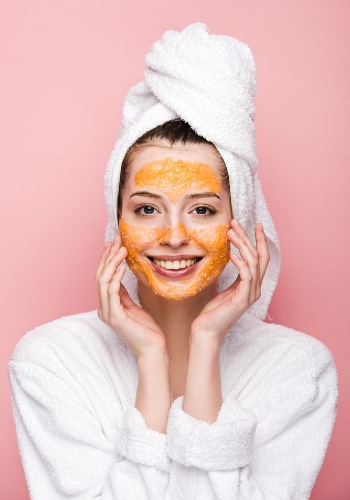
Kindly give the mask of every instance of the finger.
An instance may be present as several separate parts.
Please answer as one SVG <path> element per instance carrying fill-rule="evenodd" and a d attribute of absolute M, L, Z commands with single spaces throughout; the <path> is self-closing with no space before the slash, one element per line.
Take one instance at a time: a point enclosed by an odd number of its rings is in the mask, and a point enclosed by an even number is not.
<path fill-rule="evenodd" d="M 121 235 L 116 235 L 113 241 L 113 243 L 110 252 L 106 261 L 106 264 L 108 264 L 113 257 L 117 254 L 119 250 L 122 246 L 122 240 L 120 236 Z"/>
<path fill-rule="evenodd" d="M 105 264 L 108 257 L 112 242 L 108 241 L 107 241 L 105 245 L 104 249 L 101 255 L 99 263 L 97 269 L 95 273 L 95 278 L 97 289 L 98 291 L 99 289 L 98 280 L 101 274 L 103 268 Z"/>
<path fill-rule="evenodd" d="M 247 246 L 250 250 L 253 257 L 247 255 L 247 259 L 246 259 L 249 264 L 250 269 L 253 276 L 253 281 L 251 289 L 251 294 L 250 298 L 251 302 L 255 301 L 260 297 L 261 291 L 260 267 L 259 258 L 259 253 L 257 249 L 254 245 L 247 232 L 236 218 L 231 221 L 231 225 L 234 229 L 240 238 L 245 242 Z M 256 225 L 255 227 L 255 233 L 256 231 Z M 256 240 L 256 233 L 255 238 Z M 245 255 L 242 256 L 245 257 Z"/>
<path fill-rule="evenodd" d="M 121 303 L 120 295 L 121 281 L 125 273 L 126 269 L 124 265 L 120 264 L 116 270 L 114 274 L 110 284 L 108 288 L 108 296 L 109 316 L 115 327 L 124 319 L 122 315 L 124 311 L 123 307 Z"/>
<path fill-rule="evenodd" d="M 254 281 L 253 286 L 255 290 L 256 283 L 259 277 L 259 266 L 258 253 L 256 249 L 254 254 L 246 242 L 241 235 L 240 237 L 237 232 L 232 229 L 228 230 L 228 238 L 238 249 L 243 259 L 248 265 L 250 272 L 253 277 Z"/>
<path fill-rule="evenodd" d="M 257 242 L 257 248 L 259 255 L 260 280 L 260 284 L 261 284 L 265 274 L 270 257 L 266 235 L 262 225 L 260 229 L 258 224 L 255 229 Z"/>
<path fill-rule="evenodd" d="M 121 303 L 126 309 L 130 307 L 131 306 L 135 305 L 135 304 L 128 293 L 125 287 L 121 282 L 120 285 L 120 290 L 119 294 L 121 302 Z"/>
<path fill-rule="evenodd" d="M 118 267 L 126 256 L 127 252 L 126 247 L 121 247 L 117 253 L 107 262 L 100 276 L 99 281 L 99 292 L 101 303 L 101 310 L 104 317 L 107 318 L 109 314 L 108 295 L 108 288 L 110 284 L 117 267 Z"/>
<path fill-rule="evenodd" d="M 98 280 L 106 263 L 110 261 L 111 258 L 115 255 L 117 250 L 120 248 L 121 244 L 121 237 L 118 235 L 116 235 L 113 241 L 108 241 L 105 246 L 104 250 L 102 253 L 100 261 L 97 269 L 95 274 L 95 278 L 97 283 L 97 289 L 99 289 L 98 284 Z"/>
<path fill-rule="evenodd" d="M 239 290 L 239 294 L 243 305 L 250 305 L 251 287 L 252 287 L 253 277 L 250 271 L 248 264 L 241 258 L 236 255 L 233 252 L 230 256 L 234 264 L 238 268 L 239 274 L 239 284 L 237 288 Z M 233 299 L 236 301 L 236 297 Z"/>
<path fill-rule="evenodd" d="M 232 229 L 236 231 L 238 235 L 239 236 L 244 240 L 254 255 L 258 256 L 257 248 L 256 248 L 254 244 L 251 240 L 246 230 L 241 225 L 237 219 L 232 219 L 230 224 Z"/>

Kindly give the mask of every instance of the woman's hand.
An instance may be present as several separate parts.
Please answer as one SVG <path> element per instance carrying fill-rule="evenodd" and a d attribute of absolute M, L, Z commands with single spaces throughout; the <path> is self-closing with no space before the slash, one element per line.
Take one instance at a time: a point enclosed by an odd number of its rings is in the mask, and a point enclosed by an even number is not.
<path fill-rule="evenodd" d="M 108 242 L 102 254 L 95 276 L 99 298 L 98 317 L 109 326 L 127 343 L 134 353 L 136 357 L 153 352 L 165 352 L 165 337 L 159 326 L 147 312 L 133 302 L 126 290 L 121 281 L 125 273 L 126 269 L 122 262 L 127 254 L 126 248 L 122 246 L 121 236 L 116 236 L 113 243 Z"/>
<path fill-rule="evenodd" d="M 236 219 L 232 219 L 231 224 L 232 229 L 228 232 L 228 239 L 238 248 L 242 258 L 239 257 L 232 253 L 230 256 L 233 263 L 239 270 L 239 275 L 232 285 L 209 302 L 205 306 L 191 325 L 191 335 L 202 336 L 208 339 L 212 339 L 220 343 L 237 320 L 248 310 L 250 306 L 260 298 L 261 294 L 261 285 L 270 257 L 266 237 L 263 229 L 259 229 L 258 225 L 255 226 L 255 233 L 257 246 L 255 247 L 244 228 L 240 225 Z"/>

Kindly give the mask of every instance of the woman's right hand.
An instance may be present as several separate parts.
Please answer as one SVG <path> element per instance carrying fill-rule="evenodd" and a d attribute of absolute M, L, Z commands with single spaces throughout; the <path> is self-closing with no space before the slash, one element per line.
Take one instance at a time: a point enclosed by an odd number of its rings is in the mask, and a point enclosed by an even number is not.
<path fill-rule="evenodd" d="M 122 246 L 121 236 L 117 235 L 113 242 L 108 242 L 102 254 L 95 276 L 99 299 L 98 316 L 102 321 L 113 329 L 129 346 L 137 358 L 148 353 L 159 352 L 166 352 L 166 344 L 164 335 L 159 326 L 155 321 L 144 309 L 133 302 L 124 286 L 121 282 L 126 270 L 125 265 L 121 263 L 125 258 L 127 254 L 126 248 Z"/>

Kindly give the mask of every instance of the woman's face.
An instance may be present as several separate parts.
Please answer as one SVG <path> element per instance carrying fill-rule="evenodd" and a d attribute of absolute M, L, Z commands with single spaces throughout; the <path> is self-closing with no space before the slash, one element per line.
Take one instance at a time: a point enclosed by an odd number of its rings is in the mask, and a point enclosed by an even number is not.
<path fill-rule="evenodd" d="M 126 261 L 137 278 L 143 285 L 150 286 L 155 293 L 167 299 L 180 300 L 194 295 L 215 282 L 230 259 L 230 247 L 227 235 L 231 218 L 231 206 L 229 196 L 223 185 L 220 173 L 221 166 L 219 154 L 208 144 L 188 144 L 176 143 L 171 146 L 167 140 L 160 140 L 153 144 L 145 147 L 134 156 L 130 169 L 130 174 L 123 193 L 121 215 L 119 222 L 120 233 L 124 244 L 128 251 Z"/>

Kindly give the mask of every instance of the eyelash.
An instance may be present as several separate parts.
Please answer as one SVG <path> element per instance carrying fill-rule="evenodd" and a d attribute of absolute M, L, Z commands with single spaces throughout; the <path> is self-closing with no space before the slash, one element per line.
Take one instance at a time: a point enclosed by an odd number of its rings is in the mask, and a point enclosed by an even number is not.
<path fill-rule="evenodd" d="M 140 206 L 135 208 L 134 213 L 135 213 L 142 216 L 153 215 L 155 214 L 141 214 L 140 211 L 141 209 L 146 207 L 155 209 L 156 208 L 150 205 L 144 204 Z"/>
<path fill-rule="evenodd" d="M 206 217 L 214 215 L 218 212 L 217 211 L 209 206 L 202 205 L 197 207 L 196 207 L 192 210 L 195 210 L 200 208 L 204 208 L 208 210 L 209 210 L 210 213 L 208 214 L 195 214 L 201 217 Z M 154 208 L 152 209 L 156 210 L 156 208 L 152 206 L 147 204 L 144 204 L 140 206 L 135 208 L 134 213 L 139 214 L 137 215 L 143 216 L 154 215 L 153 213 L 151 214 L 142 214 L 140 210 L 146 207 L 149 208 Z"/>
<path fill-rule="evenodd" d="M 194 211 L 195 210 L 200 208 L 204 208 L 208 210 L 209 210 L 209 214 L 195 214 L 204 217 L 206 217 L 211 216 L 216 214 L 217 212 L 216 210 L 208 206 L 203 205 L 201 206 L 195 207 Z"/>

